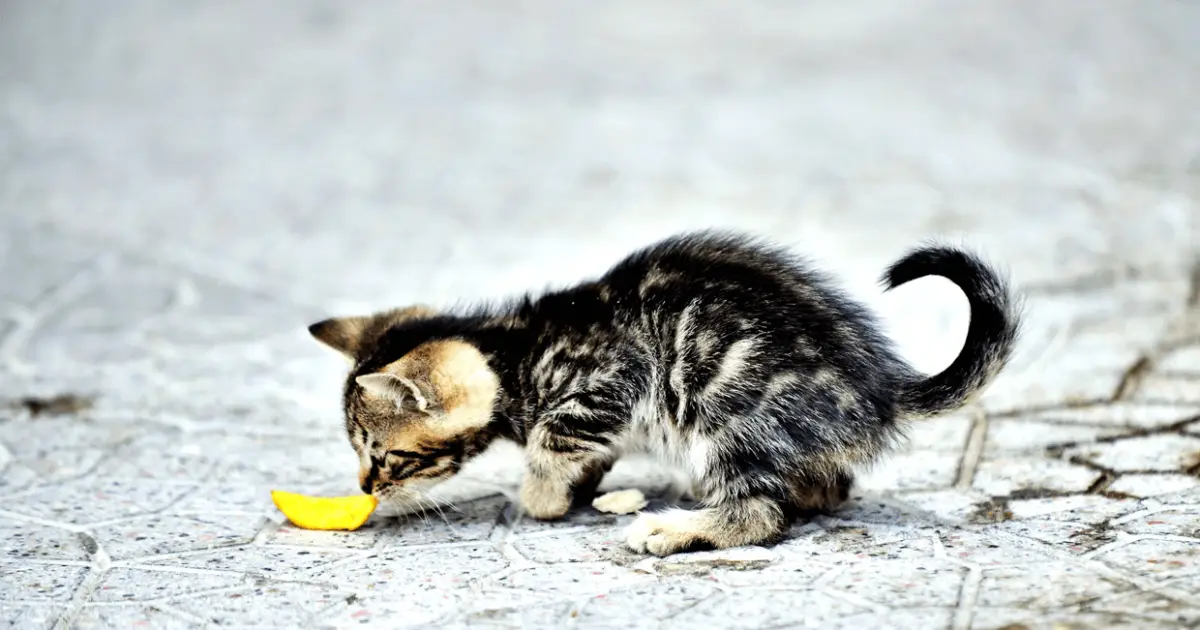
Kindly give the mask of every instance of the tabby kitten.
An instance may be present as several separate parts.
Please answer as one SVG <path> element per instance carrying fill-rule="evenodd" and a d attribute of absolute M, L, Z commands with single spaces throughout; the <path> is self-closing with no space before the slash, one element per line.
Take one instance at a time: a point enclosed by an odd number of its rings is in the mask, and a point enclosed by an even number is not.
<path fill-rule="evenodd" d="M 523 510 L 537 519 L 559 519 L 576 501 L 589 500 L 603 476 L 623 453 L 646 451 L 689 474 L 700 509 L 641 512 L 625 533 L 631 549 L 664 555 L 685 550 L 774 543 L 782 537 L 795 517 L 814 510 L 831 510 L 847 499 L 855 469 L 878 458 L 898 441 L 910 421 L 957 408 L 981 391 L 1008 361 L 1018 335 L 1018 312 L 1003 280 L 978 258 L 957 249 L 933 246 L 915 250 L 890 267 L 881 279 L 887 289 L 933 274 L 955 282 L 970 300 L 971 320 L 962 352 L 943 373 L 922 376 L 898 356 L 871 314 L 798 259 L 777 248 L 743 236 L 702 231 L 673 237 L 630 255 L 597 280 L 502 306 L 446 313 L 419 306 L 362 316 L 326 319 L 309 327 L 313 337 L 344 354 L 354 364 L 344 388 L 345 427 L 360 461 L 362 490 L 394 504 L 412 504 L 428 487 L 455 474 L 462 464 L 499 439 L 524 446 L 526 471 L 520 495 Z"/>

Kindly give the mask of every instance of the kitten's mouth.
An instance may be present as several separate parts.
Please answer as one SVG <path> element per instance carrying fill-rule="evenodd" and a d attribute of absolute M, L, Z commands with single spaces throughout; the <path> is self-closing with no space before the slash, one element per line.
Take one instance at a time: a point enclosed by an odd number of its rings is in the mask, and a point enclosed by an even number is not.
<path fill-rule="evenodd" d="M 425 484 L 419 484 L 391 485 L 380 488 L 376 488 L 373 494 L 379 502 L 379 509 L 382 516 L 397 516 L 421 512 L 431 508 L 438 502 L 435 498 L 429 495 L 429 490 L 440 484 L 435 481 Z"/>
<path fill-rule="evenodd" d="M 403 489 L 396 486 L 389 486 L 379 487 L 377 486 L 372 493 L 381 503 L 391 503 L 401 499 L 407 494 Z"/>
<path fill-rule="evenodd" d="M 402 512 L 402 508 L 411 502 L 404 492 L 394 487 L 387 487 L 383 488 L 376 488 L 372 494 L 379 501 L 378 510 L 383 516 L 394 516 Z"/>

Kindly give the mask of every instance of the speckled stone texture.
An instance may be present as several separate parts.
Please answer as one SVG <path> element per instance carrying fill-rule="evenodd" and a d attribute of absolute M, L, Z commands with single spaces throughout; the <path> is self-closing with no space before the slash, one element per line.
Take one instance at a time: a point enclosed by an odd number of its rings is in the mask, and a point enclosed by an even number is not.
<path fill-rule="evenodd" d="M 16 628 L 337 627 L 544 628 L 1176 628 L 1200 625 L 1200 3 L 1177 0 L 835 2 L 443 2 L 7 0 L 0 9 L 0 618 Z M 270 488 L 326 494 L 355 492 L 355 462 L 339 424 L 340 360 L 308 339 L 303 326 L 322 316 L 401 304 L 493 298 L 597 275 L 628 250 L 682 229 L 728 226 L 770 235 L 819 261 L 880 314 L 907 357 L 928 372 L 948 365 L 967 325 L 962 295 L 934 278 L 883 296 L 873 279 L 908 247 L 930 236 L 965 242 L 1007 267 L 1027 298 L 1028 326 L 1016 361 L 976 407 L 917 426 L 908 447 L 868 473 L 843 512 L 796 524 L 784 544 L 650 559 L 624 549 L 620 529 L 633 518 L 583 510 L 555 524 L 520 520 L 508 498 L 520 477 L 513 450 L 499 451 L 439 493 L 445 505 L 425 516 L 375 516 L 360 532 L 308 532 L 289 526 L 269 502 Z M 654 465 L 621 462 L 604 489 L 642 488 L 656 510 L 671 479 Z"/>

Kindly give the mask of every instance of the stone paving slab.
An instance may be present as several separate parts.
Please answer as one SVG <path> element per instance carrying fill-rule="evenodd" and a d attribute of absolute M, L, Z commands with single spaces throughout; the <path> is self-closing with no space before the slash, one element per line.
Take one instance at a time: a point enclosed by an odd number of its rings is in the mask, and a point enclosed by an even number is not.
<path fill-rule="evenodd" d="M 179 2 L 11 0 L 0 8 L 0 623 L 19 628 L 351 627 L 816 628 L 1200 628 L 1200 90 L 1200 5 L 1173 0 L 1073 2 L 633 2 L 338 3 L 325 0 Z M 652 559 L 624 548 L 620 530 L 633 519 L 584 509 L 555 524 L 520 519 L 510 499 L 519 481 L 519 451 L 499 450 L 435 493 L 440 508 L 422 515 L 377 515 L 359 532 L 310 532 L 291 527 L 269 502 L 270 488 L 325 494 L 355 492 L 355 464 L 339 423 L 340 363 L 306 337 L 303 326 L 325 315 L 413 302 L 447 304 L 563 284 L 596 274 L 632 248 L 680 230 L 716 226 L 762 232 L 814 257 L 883 317 L 888 330 L 919 369 L 937 371 L 956 355 L 966 325 L 962 297 L 936 279 L 880 295 L 873 279 L 908 246 L 931 236 L 966 242 L 1007 267 L 1027 298 L 1028 328 L 1014 364 L 976 406 L 917 427 L 903 451 L 864 474 L 845 510 L 796 524 L 783 544 Z M 603 487 L 641 489 L 661 508 L 673 479 L 650 462 L 621 461 Z"/>

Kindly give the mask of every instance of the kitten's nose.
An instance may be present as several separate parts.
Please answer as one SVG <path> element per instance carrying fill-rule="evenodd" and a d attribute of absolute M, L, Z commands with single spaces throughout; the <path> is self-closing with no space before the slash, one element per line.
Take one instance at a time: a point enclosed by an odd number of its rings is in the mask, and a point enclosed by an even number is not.
<path fill-rule="evenodd" d="M 365 494 L 372 494 L 376 476 L 374 466 L 370 469 L 360 469 L 359 474 L 360 487 Z"/>

